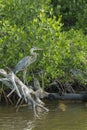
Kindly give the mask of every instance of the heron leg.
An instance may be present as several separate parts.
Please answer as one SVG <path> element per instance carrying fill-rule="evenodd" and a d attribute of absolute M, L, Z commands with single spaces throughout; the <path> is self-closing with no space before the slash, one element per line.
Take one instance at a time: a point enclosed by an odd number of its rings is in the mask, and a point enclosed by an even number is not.
<path fill-rule="evenodd" d="M 24 68 L 23 75 L 23 80 L 24 84 L 27 82 L 26 79 L 27 67 L 25 70 Z"/>

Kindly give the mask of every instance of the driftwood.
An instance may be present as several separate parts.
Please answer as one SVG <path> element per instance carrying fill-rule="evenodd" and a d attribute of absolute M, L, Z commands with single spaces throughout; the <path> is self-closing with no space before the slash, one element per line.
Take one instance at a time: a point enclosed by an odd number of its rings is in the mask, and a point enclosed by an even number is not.
<path fill-rule="evenodd" d="M 44 108 L 44 103 L 42 102 L 40 98 L 40 93 L 42 96 L 44 91 L 40 88 L 36 88 L 38 89 L 35 91 L 29 87 L 26 86 L 13 72 L 9 69 L 8 68 L 6 72 L 4 69 L 0 69 L 0 77 L 1 75 L 0 81 L 7 86 L 13 90 L 6 96 L 9 97 L 14 93 L 12 92 L 16 92 L 16 94 L 17 94 L 19 98 L 16 105 L 17 107 L 19 103 L 19 106 L 21 102 L 22 104 L 23 99 L 29 106 L 31 103 L 35 116 L 38 116 L 37 111 L 38 111 L 38 107 L 39 107 L 44 110 L 46 111 L 50 111 L 45 107 Z"/>

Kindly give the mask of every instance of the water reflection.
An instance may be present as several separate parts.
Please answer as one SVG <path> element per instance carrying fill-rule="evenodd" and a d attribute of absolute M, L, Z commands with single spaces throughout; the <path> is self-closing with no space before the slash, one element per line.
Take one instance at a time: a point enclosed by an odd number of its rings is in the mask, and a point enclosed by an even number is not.
<path fill-rule="evenodd" d="M 35 122 L 33 121 L 29 121 L 28 123 L 27 121 L 27 126 L 23 129 L 26 130 L 33 130 L 35 127 Z"/>
<path fill-rule="evenodd" d="M 87 130 L 87 106 L 86 108 L 85 103 L 77 103 L 59 102 L 55 101 L 57 102 L 49 102 L 45 104 L 48 104 L 48 108 L 50 109 L 49 113 L 40 113 L 40 119 L 35 119 L 33 116 L 33 111 L 27 108 L 21 108 L 19 112 L 15 112 L 15 111 L 14 107 L 12 107 L 0 106 L 0 130 Z"/>

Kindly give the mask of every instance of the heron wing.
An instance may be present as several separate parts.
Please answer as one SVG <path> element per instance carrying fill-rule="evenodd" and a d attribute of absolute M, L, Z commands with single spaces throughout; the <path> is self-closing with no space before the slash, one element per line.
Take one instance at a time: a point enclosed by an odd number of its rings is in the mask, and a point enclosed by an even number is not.
<path fill-rule="evenodd" d="M 16 73 L 24 69 L 29 65 L 29 61 L 30 57 L 28 56 L 24 57 L 22 60 L 21 59 L 15 67 L 14 72 L 15 73 Z"/>
<path fill-rule="evenodd" d="M 19 61 L 17 65 L 16 65 L 14 70 L 13 71 L 14 73 L 18 73 L 20 71 L 25 69 L 26 68 L 32 63 L 36 61 L 37 55 L 36 54 L 33 56 L 27 56 L 23 58 L 23 59 Z"/>

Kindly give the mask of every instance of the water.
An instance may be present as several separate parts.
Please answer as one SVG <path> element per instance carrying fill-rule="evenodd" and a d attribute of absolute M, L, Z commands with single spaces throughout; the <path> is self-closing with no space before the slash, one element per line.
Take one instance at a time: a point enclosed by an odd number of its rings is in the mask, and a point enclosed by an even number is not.
<path fill-rule="evenodd" d="M 31 110 L 26 107 L 21 108 L 19 111 L 20 112 L 15 112 L 15 108 L 10 106 L 0 106 L 0 130 L 87 130 L 87 108 L 85 103 L 80 103 L 64 102 L 60 102 L 57 101 L 53 102 L 47 102 L 47 107 L 51 110 L 47 113 L 41 113 L 40 115 L 40 119 L 36 119 L 33 117 L 33 113 L 32 110 Z"/>

